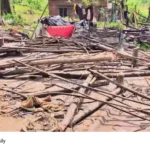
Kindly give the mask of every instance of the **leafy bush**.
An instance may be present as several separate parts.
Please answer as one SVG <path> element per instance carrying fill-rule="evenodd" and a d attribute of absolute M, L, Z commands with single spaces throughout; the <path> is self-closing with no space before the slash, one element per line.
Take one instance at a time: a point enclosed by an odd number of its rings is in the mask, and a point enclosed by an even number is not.
<path fill-rule="evenodd" d="M 19 25 L 24 26 L 25 24 L 25 19 L 24 19 L 19 15 L 12 14 L 14 15 L 10 14 L 4 14 L 3 16 L 4 20 L 12 20 L 12 23 L 10 24 L 14 25 L 18 25 L 19 23 Z"/>
<path fill-rule="evenodd" d="M 13 3 L 18 5 L 25 4 L 32 9 L 37 10 L 42 10 L 42 4 L 40 0 L 13 0 Z"/>
<path fill-rule="evenodd" d="M 33 1 L 34 0 L 27 0 L 28 4 L 30 5 Z"/>
<path fill-rule="evenodd" d="M 116 29 L 120 28 L 123 28 L 123 25 L 119 22 L 107 22 L 105 25 L 105 22 L 97 22 L 97 26 L 100 27 L 104 28 L 103 27 L 105 26 L 107 28 L 118 28 Z"/>
<path fill-rule="evenodd" d="M 38 1 L 34 1 L 34 3 L 32 3 L 31 7 L 32 5 L 32 8 L 39 10 L 43 9 L 42 8 L 41 3 L 37 0 Z"/>
<path fill-rule="evenodd" d="M 150 45 L 145 43 L 138 45 L 145 51 L 150 50 Z"/>

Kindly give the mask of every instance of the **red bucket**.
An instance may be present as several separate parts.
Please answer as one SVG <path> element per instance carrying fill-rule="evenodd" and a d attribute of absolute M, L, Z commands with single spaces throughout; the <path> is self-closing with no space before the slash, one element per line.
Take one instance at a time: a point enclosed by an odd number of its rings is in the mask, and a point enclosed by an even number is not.
<path fill-rule="evenodd" d="M 50 36 L 61 38 L 60 37 L 70 38 L 72 35 L 75 29 L 75 26 L 74 25 L 71 25 L 67 26 L 48 26 L 46 29 Z"/>

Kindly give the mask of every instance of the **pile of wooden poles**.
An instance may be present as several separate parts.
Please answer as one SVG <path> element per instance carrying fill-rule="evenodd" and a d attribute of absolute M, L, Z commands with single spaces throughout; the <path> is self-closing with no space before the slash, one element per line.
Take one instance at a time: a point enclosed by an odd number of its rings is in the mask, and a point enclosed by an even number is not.
<path fill-rule="evenodd" d="M 147 110 L 150 106 L 150 99 L 148 92 L 143 92 L 142 87 L 134 87 L 124 81 L 129 77 L 135 78 L 149 76 L 150 74 L 149 68 L 150 66 L 150 56 L 149 52 L 144 52 L 139 48 L 129 49 L 123 52 L 118 50 L 116 44 L 105 43 L 103 42 L 104 38 L 118 38 L 119 31 L 112 31 L 108 34 L 111 31 L 98 31 L 97 35 L 87 33 L 82 36 L 77 34 L 72 39 L 39 38 L 34 41 L 29 41 L 25 42 L 25 45 L 19 47 L 15 46 L 5 46 L 0 48 L 0 53 L 11 55 L 12 53 L 16 53 L 13 58 L 8 60 L 8 58 L 1 56 L 0 73 L 1 79 L 6 80 L 16 80 L 16 82 L 23 81 L 33 81 L 33 83 L 40 82 L 48 88 L 39 92 L 18 92 L 21 90 L 17 87 L 13 90 L 8 87 L 2 87 L 1 90 L 21 96 L 23 98 L 18 98 L 23 101 L 29 96 L 35 96 L 42 97 L 50 95 L 53 97 L 61 97 L 63 104 L 66 108 L 63 112 L 63 117 L 58 119 L 58 126 L 53 129 L 53 131 L 64 131 L 68 128 L 76 125 L 83 120 L 105 105 L 108 105 L 125 113 L 145 121 L 150 121 L 149 111 Z M 131 96 L 137 96 L 143 99 L 139 101 L 125 95 L 127 93 Z M 135 107 L 133 103 L 140 104 L 142 109 Z M 104 37 L 98 39 L 98 35 Z M 123 100 L 131 103 L 126 104 Z M 18 56 L 17 52 L 23 54 Z M 116 99 L 120 97 L 120 100 Z M 133 112 L 127 111 L 132 110 Z"/>

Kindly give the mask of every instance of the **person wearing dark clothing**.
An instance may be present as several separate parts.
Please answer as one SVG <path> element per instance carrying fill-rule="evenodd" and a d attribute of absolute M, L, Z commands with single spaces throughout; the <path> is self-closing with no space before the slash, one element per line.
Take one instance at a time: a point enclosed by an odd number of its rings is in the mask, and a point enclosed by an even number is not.
<path fill-rule="evenodd" d="M 94 26 L 93 22 L 94 12 L 93 6 L 91 5 L 86 8 L 85 9 L 85 15 L 83 12 L 83 8 L 82 8 L 78 5 L 75 6 L 75 11 L 77 15 L 78 15 L 80 20 L 85 20 L 89 22 L 89 25 L 93 27 Z"/>
<path fill-rule="evenodd" d="M 93 21 L 94 13 L 93 6 L 91 5 L 87 7 L 86 10 L 86 20 L 92 22 Z M 89 18 L 88 19 L 88 15 L 91 17 Z M 91 14 L 87 14 L 89 13 Z"/>
<path fill-rule="evenodd" d="M 91 22 L 93 21 L 94 13 L 93 6 L 91 5 L 86 8 L 85 9 L 85 15 L 83 12 L 83 8 L 82 8 L 78 5 L 76 3 L 75 10 L 76 14 L 78 15 L 80 20 L 92 21 Z"/>
<path fill-rule="evenodd" d="M 76 13 L 79 17 L 80 20 L 84 20 L 85 19 L 85 15 L 83 13 L 83 9 L 78 5 L 76 5 L 75 9 Z"/>
<path fill-rule="evenodd" d="M 91 5 L 87 7 L 86 10 L 86 21 L 90 22 L 89 23 L 89 26 L 94 27 L 93 19 L 94 17 L 94 10 L 92 5 Z"/>

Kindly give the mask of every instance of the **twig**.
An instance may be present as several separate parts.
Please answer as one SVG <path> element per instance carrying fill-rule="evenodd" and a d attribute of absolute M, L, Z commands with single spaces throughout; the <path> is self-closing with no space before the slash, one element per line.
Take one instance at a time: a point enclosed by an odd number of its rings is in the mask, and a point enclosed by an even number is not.
<path fill-rule="evenodd" d="M 79 99 L 79 102 L 74 101 L 69 107 L 67 112 L 63 120 L 59 125 L 59 130 L 61 131 L 65 131 L 66 129 L 71 123 L 73 119 L 74 115 L 75 114 L 77 109 L 80 104 L 82 104 L 83 100 L 81 99 Z M 90 74 L 89 75 L 86 80 L 83 84 L 83 85 L 88 86 L 92 80 L 93 76 L 94 75 Z M 81 88 L 80 87 L 79 92 L 84 93 L 85 93 L 86 89 L 85 88 Z"/>
<path fill-rule="evenodd" d="M 89 98 L 96 101 L 101 102 L 104 104 L 106 104 L 110 106 L 111 105 L 125 108 L 127 109 L 128 108 L 122 105 L 115 104 L 111 102 L 100 100 L 92 97 L 86 94 L 80 92 L 76 90 L 70 89 L 74 92 L 76 92 Z M 146 112 L 138 109 L 132 108 L 131 105 L 129 109 L 131 109 L 139 112 L 140 110 L 140 112 L 145 114 L 149 114 L 149 112 Z M 143 120 L 147 120 L 150 121 L 150 119 L 148 119 L 144 117 L 143 117 L 133 114 L 135 116 Z M 64 89 L 68 89 L 62 86 L 60 86 L 56 84 L 58 87 L 63 87 Z M 128 113 L 127 111 L 126 113 Z"/>
<path fill-rule="evenodd" d="M 23 97 L 25 99 L 28 97 L 24 95 L 14 91 L 15 90 L 4 89 L 6 88 L 0 88 L 0 90 L 7 91 L 18 95 Z"/>

